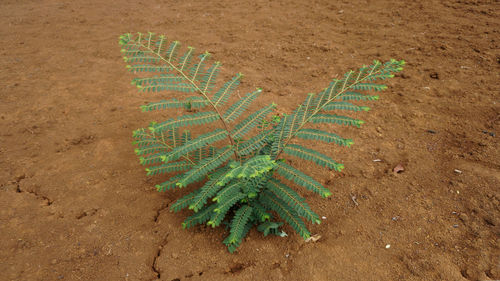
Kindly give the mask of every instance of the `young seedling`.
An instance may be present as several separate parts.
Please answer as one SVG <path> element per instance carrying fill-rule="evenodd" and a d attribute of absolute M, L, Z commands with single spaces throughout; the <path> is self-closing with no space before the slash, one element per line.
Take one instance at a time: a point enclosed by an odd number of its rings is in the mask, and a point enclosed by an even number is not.
<path fill-rule="evenodd" d="M 350 146 L 354 142 L 328 131 L 310 128 L 310 124 L 324 123 L 360 127 L 364 121 L 331 113 L 341 111 L 369 111 L 368 107 L 350 103 L 354 101 L 370 101 L 379 99 L 377 95 L 367 95 L 366 91 L 382 91 L 388 87 L 375 82 L 393 77 L 395 73 L 401 71 L 405 61 L 390 60 L 384 63 L 376 61 L 355 71 L 348 71 L 342 79 L 334 79 L 327 87 L 317 94 L 311 94 L 290 114 L 268 118 L 277 105 L 271 104 L 253 112 L 244 118 L 239 118 L 261 93 L 261 88 L 250 92 L 230 106 L 225 104 L 240 83 L 243 74 L 239 73 L 215 90 L 216 79 L 221 67 L 221 62 L 208 63 L 210 55 L 207 51 L 196 58 L 194 48 L 189 47 L 181 54 L 179 41 L 168 42 L 165 36 L 138 33 L 121 35 L 119 40 L 127 67 L 131 72 L 146 74 L 131 81 L 141 92 L 150 93 L 162 91 L 180 92 L 185 94 L 185 98 L 179 100 L 174 98 L 150 103 L 141 107 L 143 111 L 163 110 L 171 108 L 186 108 L 187 114 L 169 119 L 159 123 L 153 122 L 146 128 L 139 129 L 133 132 L 134 143 L 137 147 L 135 151 L 140 157 L 140 163 L 148 166 L 146 175 L 170 174 L 169 180 L 155 186 L 158 191 L 183 188 L 202 181 L 201 187 L 179 199 L 171 205 L 171 210 L 177 212 L 187 207 L 194 213 L 184 220 L 182 227 L 189 228 L 202 223 L 214 227 L 224 224 L 229 225 L 229 234 L 223 242 L 231 253 L 238 248 L 250 229 L 255 226 L 266 235 L 270 233 L 285 236 L 279 229 L 283 223 L 276 220 L 287 222 L 304 240 L 311 236 L 304 220 L 319 224 L 321 219 L 291 186 L 300 186 L 325 198 L 331 196 L 331 192 L 316 180 L 284 161 L 285 155 L 292 156 L 330 170 L 340 171 L 345 167 L 328 156 L 310 148 L 292 142 L 295 138 Z M 185 127 L 209 124 L 212 131 L 194 136 Z"/>

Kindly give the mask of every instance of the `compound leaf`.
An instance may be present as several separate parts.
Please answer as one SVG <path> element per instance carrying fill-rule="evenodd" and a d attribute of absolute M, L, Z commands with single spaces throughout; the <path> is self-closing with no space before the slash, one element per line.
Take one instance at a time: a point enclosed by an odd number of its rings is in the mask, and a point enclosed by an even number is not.
<path fill-rule="evenodd" d="M 345 167 L 341 164 L 337 163 L 329 157 L 314 150 L 295 144 L 290 144 L 285 147 L 283 151 L 288 154 L 294 156 L 298 157 L 305 160 L 311 161 L 321 166 L 328 167 L 326 168 L 337 170 L 335 171 L 340 171 Z"/>
<path fill-rule="evenodd" d="M 325 198 L 331 196 L 331 192 L 311 177 L 298 170 L 291 166 L 281 161 L 278 161 L 277 164 L 278 167 L 276 171 L 282 176 L 287 179 L 295 182 L 295 183 L 304 187 L 307 189 L 319 194 L 320 195 Z"/>

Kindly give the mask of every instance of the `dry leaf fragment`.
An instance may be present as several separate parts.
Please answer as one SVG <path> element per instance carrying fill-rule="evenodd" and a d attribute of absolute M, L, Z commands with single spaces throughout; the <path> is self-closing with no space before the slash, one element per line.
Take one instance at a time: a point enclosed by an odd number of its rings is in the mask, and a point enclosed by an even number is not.
<path fill-rule="evenodd" d="M 401 163 L 399 164 L 395 167 L 393 168 L 393 172 L 396 173 L 400 173 L 404 171 L 405 171 L 405 170 L 402 164 Z"/>
<path fill-rule="evenodd" d="M 321 235 L 317 234 L 314 235 L 306 239 L 305 242 L 314 242 L 318 241 L 321 237 Z"/>

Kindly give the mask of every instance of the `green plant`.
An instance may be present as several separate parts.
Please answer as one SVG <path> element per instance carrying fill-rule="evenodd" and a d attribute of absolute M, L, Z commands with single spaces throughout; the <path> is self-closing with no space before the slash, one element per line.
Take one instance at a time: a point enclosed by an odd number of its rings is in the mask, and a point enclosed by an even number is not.
<path fill-rule="evenodd" d="M 168 44 L 164 36 L 137 33 L 121 35 L 119 40 L 129 71 L 155 74 L 133 79 L 132 83 L 142 92 L 175 91 L 188 94 L 187 98 L 163 100 L 142 106 L 142 111 L 148 111 L 172 108 L 185 108 L 189 113 L 160 123 L 152 122 L 148 128 L 139 129 L 133 132 L 134 142 L 141 164 L 148 165 L 147 174 L 178 173 L 156 187 L 160 191 L 184 187 L 199 182 L 203 183 L 201 187 L 179 199 L 169 207 L 175 212 L 188 207 L 195 213 L 186 218 L 182 225 L 186 228 L 205 223 L 213 227 L 225 224 L 229 227 L 229 236 L 223 241 L 231 253 L 241 244 L 242 240 L 253 226 L 266 235 L 270 233 L 279 234 L 282 223 L 274 221 L 278 216 L 292 227 L 302 238 L 307 239 L 310 234 L 303 219 L 319 224 L 320 220 L 305 201 L 288 183 L 293 183 L 326 198 L 332 193 L 311 177 L 285 162 L 282 156 L 287 154 L 335 171 L 340 171 L 345 167 L 327 156 L 312 149 L 290 142 L 295 138 L 333 143 L 349 147 L 353 142 L 330 132 L 305 127 L 312 123 L 326 123 L 360 127 L 363 121 L 349 117 L 325 113 L 331 111 L 368 111 L 368 107 L 353 104 L 348 101 L 364 101 L 377 100 L 378 96 L 366 94 L 358 91 L 380 91 L 386 89 L 385 85 L 376 84 L 375 81 L 393 77 L 393 73 L 401 71 L 405 61 L 391 60 L 383 64 L 377 61 L 356 71 L 350 71 L 341 79 L 334 79 L 329 86 L 318 94 L 310 94 L 290 115 L 276 116 L 266 119 L 277 105 L 271 104 L 236 122 L 261 92 L 261 88 L 249 93 L 223 111 L 224 105 L 240 83 L 243 74 L 237 74 L 215 91 L 216 78 L 221 66 L 220 62 L 208 63 L 209 53 L 205 52 L 193 63 L 194 49 L 190 46 L 179 58 L 180 44 L 176 40 Z M 188 130 L 181 130 L 187 126 L 215 123 L 220 127 L 194 138 Z M 227 144 L 223 146 L 213 144 L 223 141 Z M 200 111 L 207 107 L 209 111 Z"/>

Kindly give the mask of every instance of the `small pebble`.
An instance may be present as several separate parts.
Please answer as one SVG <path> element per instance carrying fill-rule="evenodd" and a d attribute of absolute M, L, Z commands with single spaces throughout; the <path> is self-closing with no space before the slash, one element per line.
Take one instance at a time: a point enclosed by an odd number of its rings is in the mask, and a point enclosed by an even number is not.
<path fill-rule="evenodd" d="M 389 244 L 388 244 L 384 247 L 387 249 L 388 249 L 392 246 Z"/>
<path fill-rule="evenodd" d="M 485 130 L 481 131 L 485 134 L 487 134 L 493 137 L 497 136 L 496 135 L 494 132 L 490 132 Z"/>
<path fill-rule="evenodd" d="M 399 164 L 395 167 L 393 168 L 393 172 L 396 173 L 401 173 L 405 171 L 405 169 L 401 163 Z"/>
<path fill-rule="evenodd" d="M 458 228 L 460 226 L 458 224 L 454 224 L 453 227 L 454 228 Z"/>
<path fill-rule="evenodd" d="M 322 216 L 322 218 L 324 221 L 327 217 L 326 216 Z"/>
<path fill-rule="evenodd" d="M 454 169 L 454 172 L 458 174 L 462 174 L 462 171 L 457 169 Z"/>

